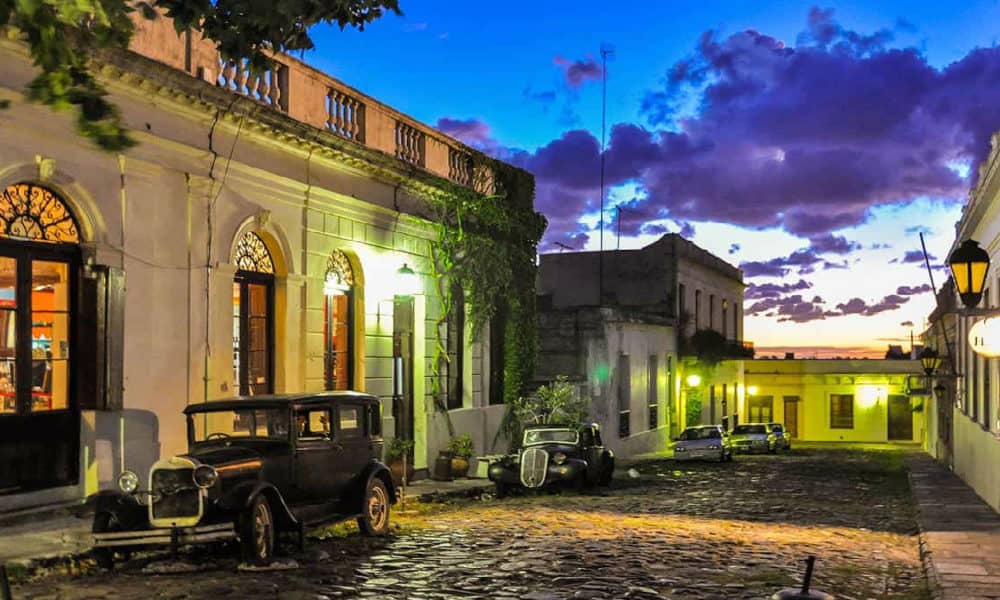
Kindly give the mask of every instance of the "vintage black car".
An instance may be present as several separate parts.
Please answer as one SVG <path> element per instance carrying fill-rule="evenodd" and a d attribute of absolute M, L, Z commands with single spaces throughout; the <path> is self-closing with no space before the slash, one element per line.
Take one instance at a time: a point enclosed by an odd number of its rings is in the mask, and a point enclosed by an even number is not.
<path fill-rule="evenodd" d="M 186 407 L 189 452 L 155 462 L 141 490 L 139 475 L 125 470 L 118 480 L 120 491 L 104 491 L 95 496 L 94 557 L 105 569 L 113 566 L 115 553 L 167 544 L 175 552 L 180 545 L 238 539 L 244 561 L 261 565 L 272 558 L 277 533 L 295 534 L 301 547 L 304 527 L 355 517 L 364 535 L 384 535 L 389 529 L 390 505 L 396 502 L 396 492 L 388 469 L 380 460 L 383 446 L 378 398 L 355 392 L 322 392 L 309 394 L 257 396 L 213 401 Z"/>
<path fill-rule="evenodd" d="M 520 449 L 516 454 L 509 455 L 490 465 L 488 472 L 489 479 L 495 483 L 497 496 L 504 498 L 512 487 L 522 486 L 531 489 L 554 485 L 567 485 L 579 490 L 595 485 L 610 485 L 614 468 L 614 453 L 604 447 L 598 423 L 589 423 L 575 427 L 544 425 L 529 425 L 523 432 Z"/>

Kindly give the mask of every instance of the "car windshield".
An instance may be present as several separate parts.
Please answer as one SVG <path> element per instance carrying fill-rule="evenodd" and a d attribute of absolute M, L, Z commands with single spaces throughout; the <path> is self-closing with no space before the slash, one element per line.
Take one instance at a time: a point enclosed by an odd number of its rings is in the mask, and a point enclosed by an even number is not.
<path fill-rule="evenodd" d="M 708 439 L 721 439 L 721 433 L 718 428 L 710 427 L 705 427 L 703 428 L 691 428 L 684 430 L 680 436 L 680 440 L 684 441 L 688 441 Z"/>
<path fill-rule="evenodd" d="M 192 443 L 239 438 L 289 440 L 289 421 L 288 410 L 281 408 L 248 408 L 198 412 L 188 416 Z"/>
<path fill-rule="evenodd" d="M 746 434 L 767 434 L 766 426 L 762 425 L 739 425 L 733 429 L 733 434 L 737 435 Z"/>
<path fill-rule="evenodd" d="M 528 445 L 542 443 L 557 442 L 561 443 L 576 444 L 578 440 L 578 435 L 577 431 L 569 429 L 533 429 L 524 432 L 524 445 Z"/>

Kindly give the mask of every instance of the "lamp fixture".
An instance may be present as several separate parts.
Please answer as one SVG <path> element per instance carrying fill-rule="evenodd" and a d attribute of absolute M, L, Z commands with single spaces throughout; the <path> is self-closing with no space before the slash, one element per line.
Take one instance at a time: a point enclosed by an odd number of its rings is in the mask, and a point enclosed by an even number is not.
<path fill-rule="evenodd" d="M 969 310 L 975 308 L 980 302 L 990 264 L 989 254 L 979 246 L 978 242 L 967 238 L 950 256 L 948 261 L 958 292 L 963 303 Z"/>
<path fill-rule="evenodd" d="M 402 266 L 396 271 L 397 281 L 397 296 L 413 296 L 420 293 L 420 289 L 419 280 L 415 272 L 404 262 Z"/>
<path fill-rule="evenodd" d="M 700 375 L 696 374 L 691 374 L 687 376 L 686 381 L 689 387 L 696 387 L 700 385 L 701 379 Z"/>
<path fill-rule="evenodd" d="M 926 346 L 921 352 L 919 359 L 926 376 L 932 376 L 940 366 L 942 362 L 942 359 L 936 350 Z"/>

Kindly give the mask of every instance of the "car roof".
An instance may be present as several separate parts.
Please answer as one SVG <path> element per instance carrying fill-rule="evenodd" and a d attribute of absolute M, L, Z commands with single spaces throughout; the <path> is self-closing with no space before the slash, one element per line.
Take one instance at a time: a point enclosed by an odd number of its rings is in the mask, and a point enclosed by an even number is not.
<path fill-rule="evenodd" d="M 556 430 L 563 429 L 576 431 L 590 424 L 586 423 L 584 424 L 571 425 L 559 424 L 534 424 L 525 426 L 523 431 L 534 430 Z"/>
<path fill-rule="evenodd" d="M 325 391 L 323 392 L 309 392 L 232 397 L 223 399 L 212 400 L 187 406 L 183 411 L 187 414 L 216 410 L 258 408 L 279 408 L 294 405 L 301 405 L 324 404 L 333 399 L 349 400 L 354 402 L 369 403 L 378 403 L 378 398 L 370 394 L 354 391 Z"/>
<path fill-rule="evenodd" d="M 695 426 L 690 426 L 685 428 L 688 429 L 692 429 L 711 428 L 721 428 L 721 426 L 719 425 L 697 425 Z"/>

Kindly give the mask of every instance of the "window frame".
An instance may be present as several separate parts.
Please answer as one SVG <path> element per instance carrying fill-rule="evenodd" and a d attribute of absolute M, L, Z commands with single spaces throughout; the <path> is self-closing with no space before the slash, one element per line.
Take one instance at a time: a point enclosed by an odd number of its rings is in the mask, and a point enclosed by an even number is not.
<path fill-rule="evenodd" d="M 853 394 L 844 394 L 830 393 L 829 416 L 829 429 L 835 429 L 854 430 L 854 404 L 855 402 Z M 837 402 L 843 402 L 847 400 L 846 408 L 848 408 L 850 423 L 848 426 L 841 423 L 845 422 L 844 415 L 835 415 Z M 840 407 L 841 411 L 844 407 L 843 403 Z"/>
<path fill-rule="evenodd" d="M 266 334 L 267 362 L 266 369 L 267 383 L 263 394 L 274 394 L 275 352 L 275 278 L 273 274 L 244 271 L 237 271 L 234 277 L 234 285 L 240 285 L 240 305 L 238 317 L 240 322 L 240 335 L 238 348 L 234 348 L 239 352 L 239 371 L 236 392 L 242 396 L 258 395 L 258 392 L 250 392 L 251 388 L 248 357 L 250 338 L 249 285 L 261 285 L 265 287 L 266 299 Z"/>

